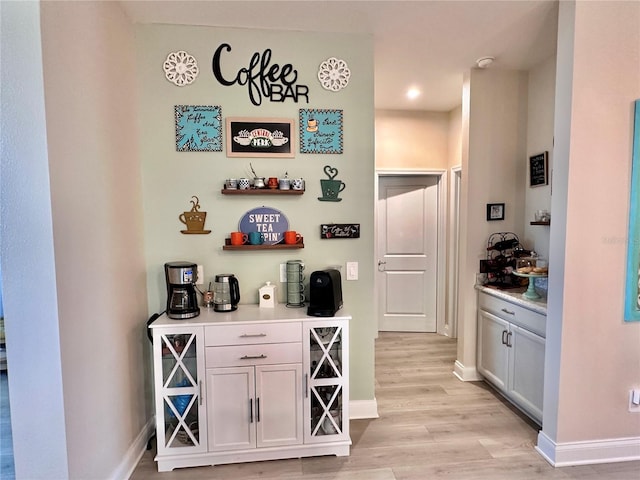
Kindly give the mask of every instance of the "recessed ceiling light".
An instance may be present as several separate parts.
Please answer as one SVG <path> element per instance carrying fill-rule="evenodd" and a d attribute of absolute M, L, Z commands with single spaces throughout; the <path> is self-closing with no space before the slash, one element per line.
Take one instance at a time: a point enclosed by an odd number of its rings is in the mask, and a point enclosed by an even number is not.
<path fill-rule="evenodd" d="M 491 56 L 486 56 L 478 59 L 476 62 L 477 67 L 481 69 L 484 69 L 488 67 L 492 64 L 495 59 L 495 57 Z"/>
<path fill-rule="evenodd" d="M 421 94 L 420 90 L 414 87 L 411 87 L 407 92 L 407 97 L 412 100 L 416 98 Z"/>

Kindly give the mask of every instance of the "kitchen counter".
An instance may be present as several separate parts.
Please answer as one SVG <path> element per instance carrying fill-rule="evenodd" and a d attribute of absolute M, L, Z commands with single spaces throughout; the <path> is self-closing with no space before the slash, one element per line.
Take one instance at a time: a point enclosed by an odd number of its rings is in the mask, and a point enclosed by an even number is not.
<path fill-rule="evenodd" d="M 240 304 L 237 310 L 229 312 L 217 312 L 210 308 L 200 307 L 200 315 L 193 318 L 181 320 L 179 319 L 170 319 L 164 314 L 151 324 L 150 328 L 158 327 L 175 326 L 217 325 L 224 324 L 272 322 L 270 323 L 287 322 L 293 320 L 312 321 L 312 320 L 351 319 L 351 316 L 343 308 L 337 311 L 333 317 L 319 317 L 307 315 L 307 307 L 295 308 L 288 307 L 283 303 L 275 305 L 275 308 L 260 308 L 258 304 Z"/>
<path fill-rule="evenodd" d="M 505 290 L 501 290 L 496 288 L 478 284 L 474 287 L 478 290 L 491 295 L 521 306 L 534 312 L 542 314 L 546 316 L 547 312 L 547 298 L 544 296 L 537 300 L 525 299 L 522 294 L 526 291 L 526 287 Z"/>

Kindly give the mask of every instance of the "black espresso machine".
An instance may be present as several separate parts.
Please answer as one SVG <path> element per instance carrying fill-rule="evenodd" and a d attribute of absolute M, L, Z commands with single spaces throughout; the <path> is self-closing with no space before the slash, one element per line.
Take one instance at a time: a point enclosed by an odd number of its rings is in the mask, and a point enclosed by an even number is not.
<path fill-rule="evenodd" d="M 309 306 L 307 310 L 307 315 L 322 317 L 332 317 L 343 305 L 341 281 L 341 273 L 336 269 L 327 269 L 320 271 L 315 271 L 311 274 L 309 284 Z"/>
<path fill-rule="evenodd" d="M 197 280 L 197 263 L 182 262 L 169 262 L 164 265 L 167 290 L 167 298 L 166 313 L 169 318 L 176 319 L 188 319 L 198 316 L 200 312 L 198 305 L 195 284 Z"/>

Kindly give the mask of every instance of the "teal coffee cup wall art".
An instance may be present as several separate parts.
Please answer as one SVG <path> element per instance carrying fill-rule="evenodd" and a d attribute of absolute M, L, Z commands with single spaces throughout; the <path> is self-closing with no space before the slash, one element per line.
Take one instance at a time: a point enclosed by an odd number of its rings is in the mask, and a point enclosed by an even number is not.
<path fill-rule="evenodd" d="M 329 178 L 320 180 L 321 183 L 322 197 L 318 197 L 318 200 L 323 201 L 327 201 L 338 202 L 343 200 L 337 196 L 346 188 L 346 184 L 340 180 L 334 179 L 338 174 L 338 169 L 327 165 L 324 168 L 324 172 Z"/>

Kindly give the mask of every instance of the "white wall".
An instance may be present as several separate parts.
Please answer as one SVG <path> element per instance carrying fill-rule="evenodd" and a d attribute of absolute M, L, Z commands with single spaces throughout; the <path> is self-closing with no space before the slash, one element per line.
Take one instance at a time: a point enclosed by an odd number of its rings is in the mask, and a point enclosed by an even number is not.
<path fill-rule="evenodd" d="M 524 163 L 517 161 L 526 155 L 527 77 L 525 72 L 490 70 L 472 70 L 464 83 L 462 114 L 462 177 L 460 247 L 460 273 L 458 315 L 458 355 L 455 373 L 465 380 L 479 379 L 476 369 L 476 293 L 474 287 L 480 259 L 486 258 L 487 239 L 493 232 L 513 232 L 522 236 L 522 220 L 524 213 L 524 192 L 522 186 Z M 486 221 L 486 203 L 505 203 L 505 221 Z"/>
<path fill-rule="evenodd" d="M 640 4 L 636 2 L 561 2 L 560 11 L 555 133 L 554 183 L 553 187 L 550 265 L 556 265 L 550 278 L 547 331 L 547 359 L 545 372 L 544 427 L 540 440 L 550 460 L 562 463 L 571 454 L 578 457 L 590 454 L 581 450 L 584 442 L 635 439 L 636 451 L 640 432 L 640 415 L 628 413 L 628 390 L 640 380 L 640 324 L 623 322 L 624 284 L 631 162 L 633 101 L 640 97 Z M 612 454 L 626 451 L 622 442 Z"/>
<path fill-rule="evenodd" d="M 373 313 L 373 189 L 374 167 L 373 60 L 371 37 L 362 35 L 326 34 L 180 26 L 138 26 L 137 31 L 137 61 L 139 72 L 141 152 L 143 164 L 145 235 L 150 311 L 163 311 L 167 300 L 163 266 L 167 261 L 186 260 L 203 265 L 206 285 L 216 273 L 231 272 L 238 277 L 241 289 L 241 304 L 258 303 L 258 288 L 268 281 L 277 283 L 279 300 L 285 301 L 285 285 L 279 283 L 279 264 L 291 259 L 303 259 L 308 277 L 315 270 L 352 261 L 359 262 L 359 281 L 346 281 L 343 269 L 343 291 L 345 310 L 351 313 L 351 397 L 356 400 L 372 400 L 374 396 L 374 355 L 373 340 L 377 326 Z M 344 154 L 302 154 L 295 146 L 295 158 L 230 158 L 226 156 L 227 140 L 223 139 L 224 152 L 175 152 L 174 105 L 220 105 L 223 117 L 293 118 L 297 127 L 300 108 L 330 108 L 343 110 Z M 225 76 L 232 76 L 240 67 L 246 67 L 252 54 L 272 49 L 271 63 L 292 64 L 298 72 L 298 83 L 309 87 L 309 100 L 274 102 L 264 99 L 259 107 L 249 101 L 246 86 L 224 87 L 216 81 L 211 70 L 211 61 L 216 48 L 223 43 L 230 43 L 232 50 L 223 56 Z M 230 232 L 237 230 L 239 220 L 247 211 L 263 205 L 279 209 L 287 216 L 291 228 L 303 234 L 305 246 L 302 250 L 223 251 L 222 247 Z M 307 191 L 301 196 L 233 196 L 220 194 L 225 178 L 250 177 L 250 162 L 260 176 L 304 177 Z M 168 52 L 184 49 L 197 59 L 200 72 L 194 84 L 178 88 L 163 77 L 162 66 Z M 321 62 L 332 56 L 345 60 L 352 72 L 348 87 L 338 92 L 324 91 L 317 79 L 317 70 Z M 189 208 L 192 195 L 199 196 L 201 210 L 207 212 L 206 228 L 213 231 L 208 235 L 182 235 L 178 214 Z M 323 170 L 325 164 L 339 169 L 337 178 L 347 183 L 340 202 L 321 202 L 320 178 L 327 178 Z M 360 239 L 320 240 L 320 223 L 361 223 Z"/>
<path fill-rule="evenodd" d="M 449 157 L 448 149 L 449 133 L 449 114 L 444 112 L 407 111 L 388 110 L 376 110 L 375 136 L 376 142 L 376 169 L 400 170 L 405 169 L 431 170 L 446 169 Z"/>
<path fill-rule="evenodd" d="M 50 195 L 42 69 L 39 4 L 33 2 L 0 2 L 1 22 L 1 130 L 0 227 L 3 295 L 9 371 L 8 375 L 16 478 L 45 479 L 68 477 L 67 444 L 60 350 L 52 218 Z M 15 73 L 19 65 L 20 75 Z"/>
<path fill-rule="evenodd" d="M 548 258 L 549 252 L 549 227 L 529 224 L 535 219 L 535 211 L 540 210 L 551 211 L 551 180 L 553 168 L 554 108 L 555 85 L 556 71 L 556 57 L 554 56 L 531 69 L 528 75 L 528 87 L 527 152 L 525 157 L 519 160 L 525 164 L 525 174 L 522 180 L 525 191 L 525 209 L 523 219 L 524 234 L 523 243 L 525 247 L 535 250 L 540 256 Z M 544 186 L 529 187 L 529 157 L 545 152 L 548 152 L 548 166 L 549 184 Z"/>
<path fill-rule="evenodd" d="M 135 69 L 132 28 L 116 2 L 3 2 L 3 112 L 3 158 L 3 285 L 5 297 L 16 478 L 125 478 L 146 440 L 143 429 L 151 413 L 148 404 L 147 341 L 144 327 L 147 316 L 142 236 L 140 170 L 137 155 L 135 112 Z"/>

